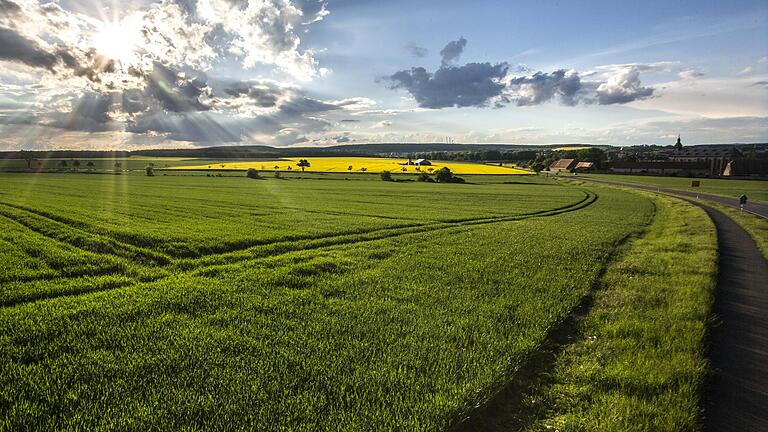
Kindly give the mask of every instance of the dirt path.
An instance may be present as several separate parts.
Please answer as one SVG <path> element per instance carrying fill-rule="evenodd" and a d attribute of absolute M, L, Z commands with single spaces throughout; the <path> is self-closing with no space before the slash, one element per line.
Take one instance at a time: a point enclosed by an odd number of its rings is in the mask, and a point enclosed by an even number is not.
<path fill-rule="evenodd" d="M 704 401 L 704 418 L 705 431 L 768 431 L 768 264 L 747 232 L 723 213 L 695 203 L 704 209 L 713 220 L 717 228 L 719 251 L 719 271 L 714 311 L 719 318 L 719 324 L 712 329 L 709 355 L 715 374 L 710 381 Z"/>
<path fill-rule="evenodd" d="M 584 180 L 612 185 L 628 187 L 677 195 L 689 197 L 696 197 L 701 199 L 726 205 L 738 209 L 740 208 L 738 199 L 709 194 L 692 192 L 683 190 L 664 188 L 660 188 L 656 186 L 634 184 L 581 177 L 575 177 L 575 179 Z M 759 203 L 749 202 L 745 205 L 745 210 L 764 218 L 768 218 L 768 205 Z"/>

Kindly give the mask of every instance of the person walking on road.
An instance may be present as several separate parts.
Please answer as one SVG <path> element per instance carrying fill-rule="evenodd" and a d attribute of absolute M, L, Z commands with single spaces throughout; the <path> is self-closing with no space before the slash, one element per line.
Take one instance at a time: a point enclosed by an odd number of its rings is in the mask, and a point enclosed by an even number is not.
<path fill-rule="evenodd" d="M 747 202 L 748 199 L 746 195 L 744 194 L 742 194 L 739 199 L 740 207 L 740 211 L 743 211 L 744 207 Z"/>

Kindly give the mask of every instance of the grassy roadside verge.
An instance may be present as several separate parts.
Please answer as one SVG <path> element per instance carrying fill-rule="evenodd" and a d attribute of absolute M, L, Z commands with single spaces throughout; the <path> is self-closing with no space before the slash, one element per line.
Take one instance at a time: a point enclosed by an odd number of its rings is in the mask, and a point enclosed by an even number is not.
<path fill-rule="evenodd" d="M 657 197 L 657 215 L 644 236 L 628 244 L 608 267 L 596 292 L 590 312 L 578 322 L 576 339 L 557 355 L 552 373 L 543 378 L 531 395 L 532 405 L 542 413 L 526 430 L 589 430 L 612 431 L 697 430 L 699 425 L 699 400 L 701 388 L 707 373 L 704 345 L 716 276 L 716 234 L 713 224 L 701 209 L 672 198 Z"/>

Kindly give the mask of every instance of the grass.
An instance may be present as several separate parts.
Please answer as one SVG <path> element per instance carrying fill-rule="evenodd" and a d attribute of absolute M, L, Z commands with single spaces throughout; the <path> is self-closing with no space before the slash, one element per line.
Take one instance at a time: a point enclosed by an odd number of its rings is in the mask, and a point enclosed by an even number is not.
<path fill-rule="evenodd" d="M 449 428 L 516 375 L 595 285 L 604 264 L 621 239 L 645 226 L 654 208 L 648 200 L 623 191 L 497 179 L 490 183 L 455 185 L 407 183 L 191 177 L 92 176 L 72 174 L 0 175 L 0 226 L 5 233 L 3 258 L 14 264 L 2 276 L 3 305 L 0 309 L 0 430 L 66 430 L 121 429 L 144 430 L 435 430 Z M 71 256 L 71 265 L 60 265 L 63 256 Z"/>
<path fill-rule="evenodd" d="M 457 174 L 465 174 L 528 175 L 533 174 L 529 171 L 512 167 L 466 162 L 444 162 L 432 161 L 433 165 L 423 167 L 407 166 L 407 159 L 360 157 L 317 157 L 313 158 L 307 158 L 312 166 L 305 169 L 310 172 L 322 172 L 349 173 L 390 171 L 394 173 L 406 173 L 415 174 L 420 171 L 431 172 L 447 166 Z M 281 171 L 301 171 L 297 164 L 302 158 L 284 158 L 279 160 L 267 161 L 223 161 L 219 163 L 172 167 L 169 169 L 182 170 L 237 170 L 244 171 L 251 168 L 258 170 Z"/>
<path fill-rule="evenodd" d="M 699 431 L 699 396 L 708 371 L 704 347 L 716 275 L 716 234 L 713 224 L 702 210 L 677 199 L 656 197 L 656 218 L 644 236 L 631 242 L 609 266 L 594 297 L 592 309 L 577 324 L 577 338 L 560 352 L 551 373 L 541 379 L 537 387 L 531 393 L 527 409 L 540 414 L 525 430 L 676 431 Z"/>
<path fill-rule="evenodd" d="M 652 176 L 613 175 L 607 174 L 589 174 L 580 176 L 596 179 L 636 184 L 649 185 L 688 191 L 705 193 L 733 198 L 738 198 L 743 194 L 747 195 L 750 201 L 755 202 L 768 203 L 768 181 L 760 180 L 727 179 L 721 178 L 716 179 L 704 178 L 687 178 Z M 700 181 L 700 187 L 691 187 L 691 181 Z"/>

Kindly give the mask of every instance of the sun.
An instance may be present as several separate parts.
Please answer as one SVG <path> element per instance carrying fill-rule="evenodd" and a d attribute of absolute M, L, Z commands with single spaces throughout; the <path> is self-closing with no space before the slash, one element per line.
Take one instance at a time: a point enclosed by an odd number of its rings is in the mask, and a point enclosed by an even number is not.
<path fill-rule="evenodd" d="M 141 38 L 138 26 L 131 19 L 127 19 L 114 23 L 103 23 L 103 25 L 93 36 L 93 45 L 97 52 L 111 60 L 119 61 L 123 66 L 135 64 L 139 61 L 138 49 L 140 48 Z"/>

